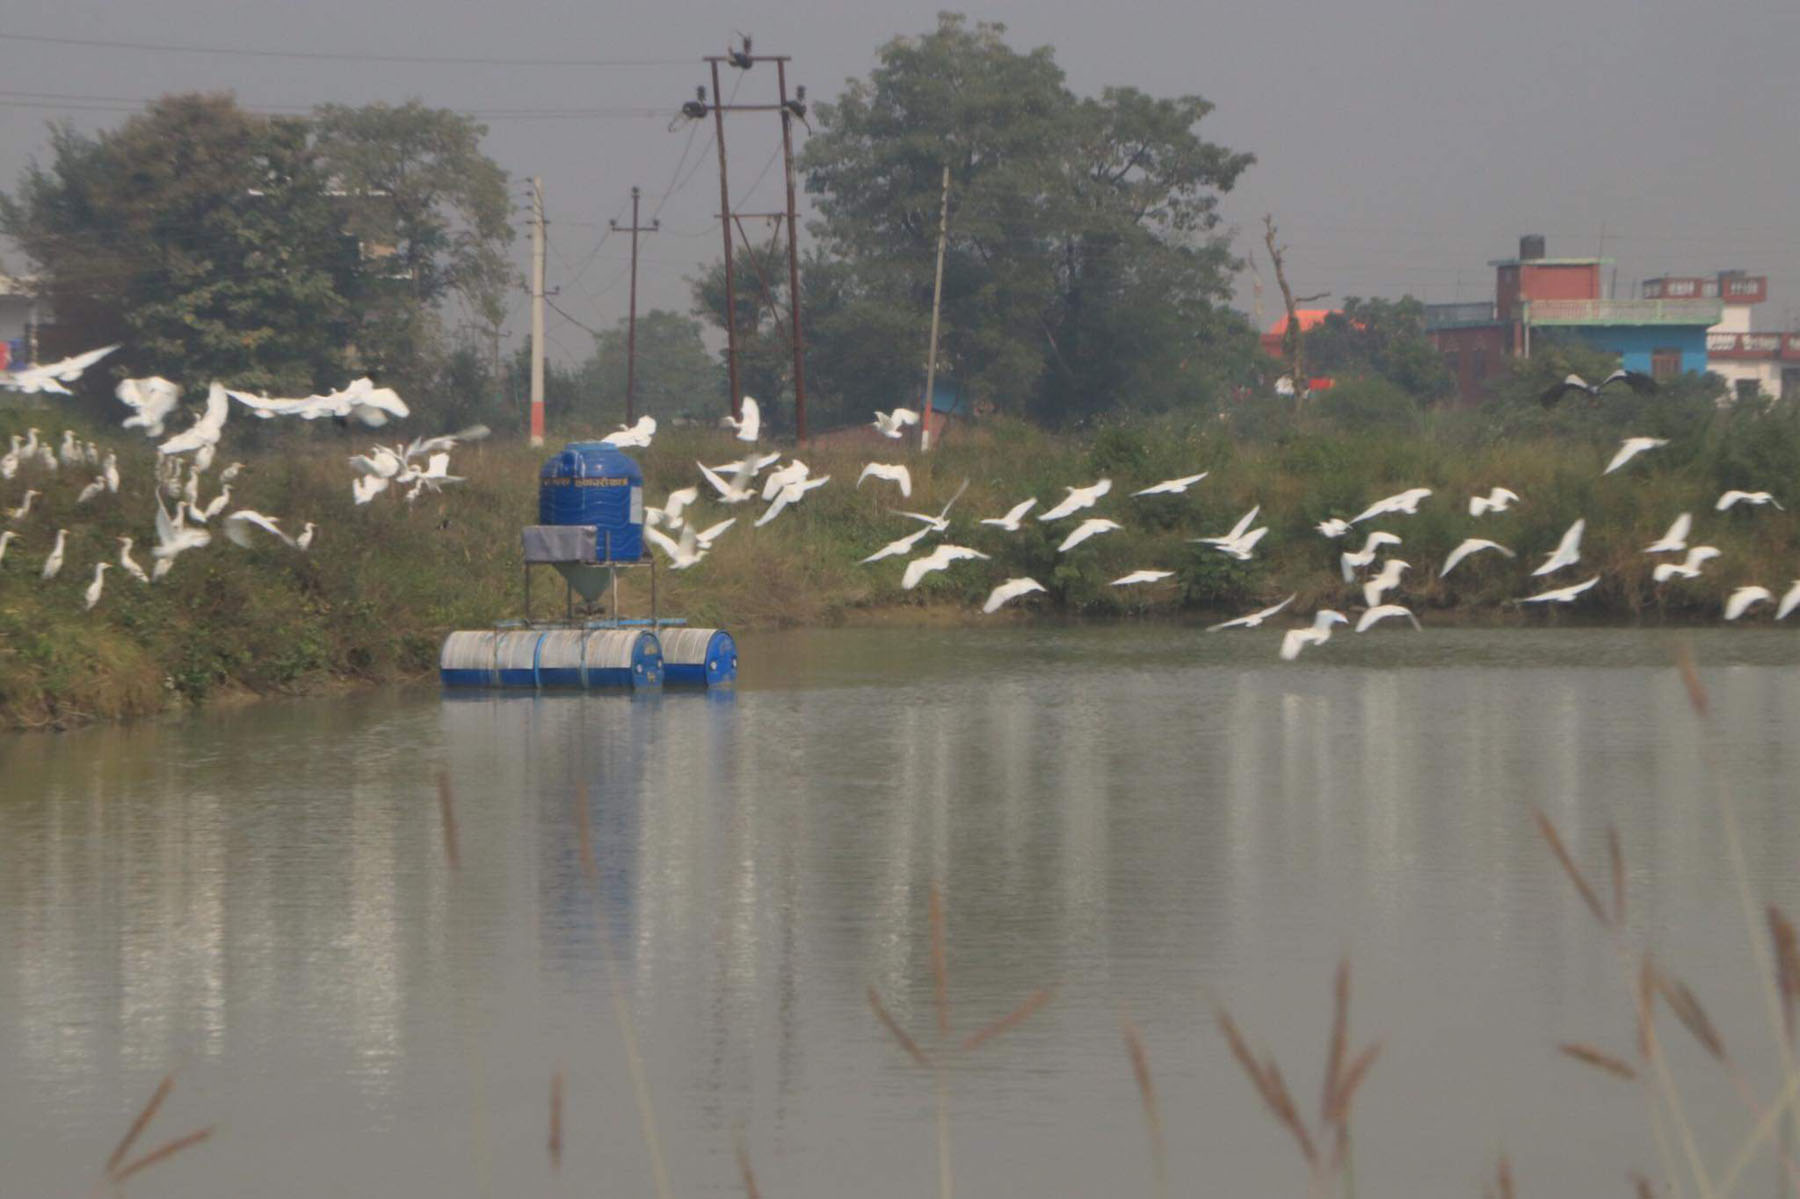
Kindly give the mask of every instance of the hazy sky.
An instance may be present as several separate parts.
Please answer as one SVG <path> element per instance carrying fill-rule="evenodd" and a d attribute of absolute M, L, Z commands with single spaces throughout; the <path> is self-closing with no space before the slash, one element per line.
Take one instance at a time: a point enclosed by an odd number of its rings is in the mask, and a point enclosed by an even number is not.
<path fill-rule="evenodd" d="M 1368 0 L 1353 4 L 1202 5 L 1178 0 L 1012 1 L 967 8 L 970 18 L 1003 21 L 1016 48 L 1050 44 L 1077 92 L 1128 83 L 1160 96 L 1194 91 L 1216 104 L 1202 134 L 1259 158 L 1223 205 L 1244 249 L 1259 243 L 1261 213 L 1276 214 L 1299 290 L 1449 300 L 1491 295 L 1489 260 L 1514 253 L 1521 232 L 1546 233 L 1552 255 L 1605 253 L 1616 257 L 1619 296 L 1645 276 L 1739 267 L 1770 276 L 1771 298 L 1757 316 L 1764 329 L 1800 323 L 1800 234 L 1794 229 L 1800 162 L 1788 116 L 1800 110 L 1800 8 L 1791 1 L 1514 0 L 1510 3 Z M 639 306 L 689 307 L 685 277 L 719 254 L 717 167 L 708 123 L 692 138 L 667 115 L 707 77 L 699 55 L 723 52 L 734 29 L 753 33 L 757 52 L 792 54 L 789 79 L 828 99 L 848 76 L 866 74 L 887 37 L 930 30 L 940 5 L 916 2 L 620 5 L 534 0 L 484 4 L 346 0 L 263 6 L 234 0 L 15 0 L 0 18 L 0 34 L 313 53 L 304 59 L 0 40 L 0 187 L 45 145 L 44 122 L 64 116 L 85 129 L 118 123 L 136 100 L 179 89 L 232 89 L 246 106 L 303 109 L 317 102 L 423 101 L 490 116 L 487 149 L 516 179 L 542 175 L 551 219 L 549 281 L 572 316 L 600 327 L 624 315 L 626 238 L 600 239 L 609 218 L 628 216 L 628 188 L 643 188 L 645 219 L 659 209 L 665 232 L 643 242 Z M 727 132 L 735 204 L 770 211 L 781 205 L 778 125 L 771 114 L 730 117 Z M 630 60 L 632 66 L 369 62 L 330 56 L 355 54 L 498 59 Z M 586 354 L 588 335 L 553 313 L 548 324 L 559 358 Z M 773 96 L 773 70 L 761 66 L 743 78 L 741 103 Z M 1265 299 L 1270 317 L 1279 303 L 1271 277 Z M 525 328 L 522 293 L 511 328 Z"/>

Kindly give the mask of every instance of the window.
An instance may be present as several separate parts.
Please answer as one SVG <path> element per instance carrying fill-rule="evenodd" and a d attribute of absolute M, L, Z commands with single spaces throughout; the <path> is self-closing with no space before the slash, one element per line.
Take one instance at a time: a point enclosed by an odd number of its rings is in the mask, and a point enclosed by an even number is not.
<path fill-rule="evenodd" d="M 1735 399 L 1740 403 L 1756 401 L 1760 396 L 1760 381 L 1753 378 L 1735 380 L 1734 385 Z"/>
<path fill-rule="evenodd" d="M 1678 376 L 1681 372 L 1682 353 L 1678 348 L 1664 348 L 1653 349 L 1651 356 L 1651 373 L 1653 378 L 1660 380 Z"/>

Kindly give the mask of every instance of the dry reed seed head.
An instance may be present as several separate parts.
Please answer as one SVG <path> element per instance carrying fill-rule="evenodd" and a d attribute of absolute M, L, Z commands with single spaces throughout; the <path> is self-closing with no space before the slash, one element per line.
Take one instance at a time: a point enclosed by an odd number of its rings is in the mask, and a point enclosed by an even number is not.
<path fill-rule="evenodd" d="M 1263 1064 L 1263 1071 L 1268 1083 L 1269 1102 L 1279 1122 L 1288 1128 L 1294 1137 L 1308 1165 L 1316 1169 L 1319 1161 L 1317 1151 L 1312 1136 L 1298 1112 L 1276 1062 L 1271 1057 Z"/>
<path fill-rule="evenodd" d="M 1691 705 L 1696 714 L 1704 718 L 1709 714 L 1709 700 L 1707 691 L 1698 673 L 1689 643 L 1683 641 L 1676 646 L 1675 661 Z"/>
<path fill-rule="evenodd" d="M 1337 1091 L 1325 1117 L 1328 1124 L 1338 1129 L 1340 1137 L 1347 1135 L 1351 1107 L 1356 1093 L 1370 1071 L 1382 1048 L 1382 1041 L 1369 1044 L 1351 1063 L 1344 1073 Z"/>
<path fill-rule="evenodd" d="M 1334 978 L 1334 999 L 1332 1029 L 1328 1051 L 1327 1068 L 1321 1093 L 1320 1118 L 1329 1122 L 1329 1114 L 1336 1104 L 1336 1098 L 1341 1082 L 1347 1046 L 1347 1030 L 1350 980 L 1349 962 L 1346 958 L 1340 960 Z"/>
<path fill-rule="evenodd" d="M 559 1069 L 552 1074 L 550 1088 L 550 1117 L 548 1143 L 547 1147 L 553 1172 L 560 1172 L 563 1142 L 563 1097 L 564 1075 Z"/>
<path fill-rule="evenodd" d="M 734 1147 L 741 1180 L 745 1189 L 746 1199 L 760 1199 L 760 1193 L 743 1131 L 741 1127 L 734 1130 Z"/>
<path fill-rule="evenodd" d="M 1636 1171 L 1632 1171 L 1627 1174 L 1633 1186 L 1636 1199 L 1654 1199 L 1656 1193 L 1653 1185 L 1647 1177 Z"/>
<path fill-rule="evenodd" d="M 452 788 L 447 772 L 440 771 L 437 776 L 437 788 L 446 854 L 446 859 L 451 870 L 458 870 L 460 862 L 458 835 Z"/>
<path fill-rule="evenodd" d="M 1641 964 L 1636 991 L 1638 1049 L 1641 1059 L 1646 1062 L 1652 1060 L 1655 1044 L 1654 1019 L 1654 1003 L 1656 980 L 1656 971 L 1652 956 L 1646 951 Z"/>
<path fill-rule="evenodd" d="M 1682 982 L 1657 972 L 1658 989 L 1672 1012 L 1702 1047 L 1717 1060 L 1723 1061 L 1727 1055 L 1722 1040 L 1696 995 Z"/>
<path fill-rule="evenodd" d="M 930 887 L 928 908 L 929 914 L 931 961 L 934 989 L 934 1005 L 939 1035 L 946 1040 L 950 1035 L 950 1010 L 948 989 L 945 917 L 940 888 L 934 881 Z"/>
<path fill-rule="evenodd" d="M 1540 833 L 1572 882 L 1589 910 L 1603 926 L 1610 927 L 1612 923 L 1595 892 L 1568 852 L 1556 829 L 1541 809 L 1534 808 L 1533 813 Z"/>
<path fill-rule="evenodd" d="M 1011 1012 L 967 1037 L 960 1045 L 960 1050 L 964 1052 L 972 1051 L 981 1045 L 1005 1033 L 1022 1022 L 1051 999 L 1056 991 L 1056 985 L 1037 990 Z"/>
<path fill-rule="evenodd" d="M 1609 822 L 1607 831 L 1609 858 L 1613 895 L 1613 918 L 1615 927 L 1624 928 L 1626 912 L 1626 874 L 1621 841 L 1616 826 Z"/>
<path fill-rule="evenodd" d="M 116 1187 L 136 1174 L 172 1157 L 181 1152 L 210 1138 L 214 1130 L 211 1125 L 165 1143 L 132 1162 L 122 1167 L 111 1176 L 110 1180 Z"/>
<path fill-rule="evenodd" d="M 125 1134 L 105 1163 L 104 1172 L 108 1178 L 114 1178 L 116 1169 L 152 1119 L 173 1088 L 173 1073 L 167 1073 L 161 1080 L 151 1096 L 140 1110 Z"/>
<path fill-rule="evenodd" d="M 1496 1171 L 1496 1188 L 1499 1199 L 1514 1199 L 1514 1184 L 1509 1159 L 1503 1152 L 1498 1161 Z"/>
<path fill-rule="evenodd" d="M 883 1004 L 875 987 L 871 984 L 867 989 L 868 1000 L 878 1019 L 901 1047 L 922 1067 L 928 1069 L 932 1068 L 932 1061 L 917 1043 L 894 1019 Z"/>
<path fill-rule="evenodd" d="M 1795 1028 L 1795 1005 L 1800 1002 L 1800 940 L 1796 936 L 1795 928 L 1776 905 L 1770 904 L 1767 909 L 1767 916 L 1775 952 L 1777 980 L 1783 1004 L 1784 1023 L 1789 1040 L 1793 1040 Z"/>
<path fill-rule="evenodd" d="M 1634 1081 L 1637 1076 L 1636 1070 L 1625 1061 L 1596 1048 L 1582 1043 L 1565 1043 L 1558 1046 L 1560 1052 L 1576 1060 L 1621 1078 Z"/>

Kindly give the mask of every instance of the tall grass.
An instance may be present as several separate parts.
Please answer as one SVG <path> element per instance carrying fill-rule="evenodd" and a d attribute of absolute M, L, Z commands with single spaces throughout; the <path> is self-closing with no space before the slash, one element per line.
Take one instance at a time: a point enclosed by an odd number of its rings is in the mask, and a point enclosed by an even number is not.
<path fill-rule="evenodd" d="M 1599 473 L 1621 429 L 1577 413 L 1558 426 L 1436 414 L 1411 427 L 1350 428 L 1326 418 L 1285 415 L 1253 433 L 1219 420 L 1128 424 L 1059 437 L 1010 420 L 959 430 L 927 457 L 889 441 L 819 443 L 796 451 L 828 485 L 760 530 L 749 527 L 762 506 L 699 504 L 694 520 L 739 519 L 699 567 L 658 577 L 663 611 L 735 628 L 838 623 L 896 611 L 905 619 L 973 620 L 988 589 L 1005 577 L 1030 574 L 1049 590 L 992 620 L 1037 613 L 1106 618 L 1237 611 L 1297 591 L 1296 608 L 1357 602 L 1335 571 L 1340 546 L 1310 528 L 1410 485 L 1436 491 L 1417 516 L 1380 522 L 1406 539 L 1396 552 L 1413 565 L 1398 598 L 1441 619 L 1533 620 L 1506 602 L 1528 592 L 1524 573 L 1578 515 L 1589 521 L 1582 565 L 1603 577 L 1579 610 L 1590 619 L 1711 620 L 1726 590 L 1753 581 L 1778 589 L 1800 571 L 1800 515 L 1767 508 L 1714 514 L 1712 503 L 1726 486 L 1781 488 L 1800 474 L 1800 426 L 1786 409 L 1649 420 L 1633 430 L 1669 434 L 1673 442 L 1611 477 Z M 519 614 L 521 598 L 518 527 L 534 520 L 537 468 L 546 453 L 503 438 L 459 450 L 452 466 L 468 480 L 408 505 L 391 493 L 360 509 L 350 503 L 346 457 L 379 438 L 323 428 L 241 433 L 246 463 L 232 501 L 280 517 L 293 532 L 309 519 L 322 526 L 309 554 L 266 542 L 249 551 L 224 543 L 183 556 L 165 582 L 147 588 L 113 572 L 98 609 L 84 614 L 79 601 L 96 561 L 116 559 L 116 534 L 132 534 L 145 561 L 154 528 L 149 445 L 39 409 L 0 410 L 0 438 L 31 423 L 57 437 L 66 423 L 120 450 L 123 490 L 78 508 L 74 497 L 92 471 L 27 472 L 0 487 L 0 505 L 11 507 L 27 485 L 45 492 L 0 566 L 0 725 L 29 728 L 135 715 L 234 689 L 263 693 L 316 687 L 331 680 L 391 680 L 429 670 L 445 632 Z M 967 479 L 948 537 L 993 555 L 900 588 L 904 558 L 863 565 L 858 560 L 917 527 L 891 510 L 937 511 Z M 1101 476 L 1115 482 L 1096 510 L 1126 527 L 1058 555 L 1067 521 L 1006 534 L 974 523 L 1035 495 L 1043 508 Z M 666 429 L 639 458 L 652 502 L 696 480 L 695 460 L 717 465 L 738 458 L 745 447 L 714 430 Z M 1701 581 L 1655 586 L 1642 551 L 1681 510 L 1696 513 L 1695 537 L 1724 551 Z M 1252 562 L 1237 562 L 1189 539 L 1223 531 L 1254 504 L 1271 530 Z M 1435 567 L 1461 538 L 1478 533 L 1519 550 L 1518 561 L 1478 555 L 1441 580 Z M 853 483 L 869 459 L 908 462 L 916 484 L 908 502 L 887 482 Z M 1499 483 L 1526 497 L 1509 513 L 1471 520 L 1465 498 Z M 1148 482 L 1202 470 L 1211 474 L 1183 496 L 1130 497 Z M 49 584 L 36 577 L 58 526 L 71 530 L 63 573 Z M 1111 579 L 1146 566 L 1176 572 L 1162 585 L 1114 589 Z M 646 580 L 627 575 L 625 601 L 638 610 L 648 603 Z M 539 589 L 538 616 L 561 610 L 560 588 Z"/>

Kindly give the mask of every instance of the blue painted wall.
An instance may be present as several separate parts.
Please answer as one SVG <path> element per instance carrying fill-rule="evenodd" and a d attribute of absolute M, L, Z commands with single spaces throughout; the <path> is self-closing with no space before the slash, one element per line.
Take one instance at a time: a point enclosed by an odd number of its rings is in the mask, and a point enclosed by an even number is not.
<path fill-rule="evenodd" d="M 1707 369 L 1706 330 L 1704 326 L 1587 326 L 1560 328 L 1557 332 L 1571 335 L 1593 347 L 1619 354 L 1625 369 L 1649 374 L 1652 368 L 1651 353 L 1658 349 L 1678 349 L 1681 353 L 1681 371 L 1686 372 L 1703 372 Z"/>

